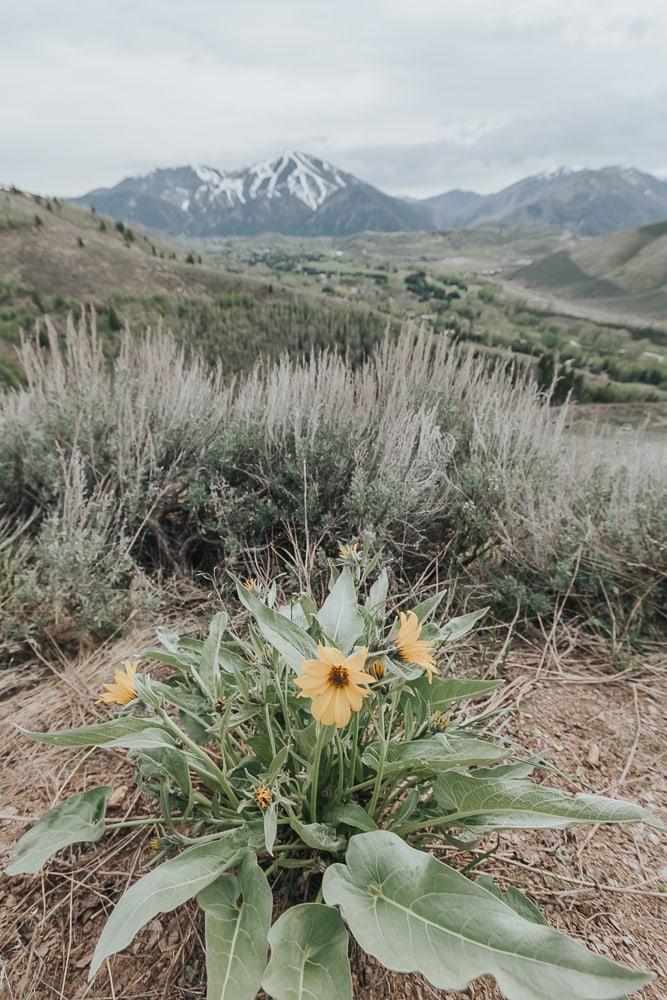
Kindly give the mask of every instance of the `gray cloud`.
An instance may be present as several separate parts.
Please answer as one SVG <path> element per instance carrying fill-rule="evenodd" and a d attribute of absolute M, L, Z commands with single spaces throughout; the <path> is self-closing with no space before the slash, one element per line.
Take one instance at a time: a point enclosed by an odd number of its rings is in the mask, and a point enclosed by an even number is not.
<path fill-rule="evenodd" d="M 256 0 L 242 5 L 218 0 L 118 0 L 112 5 L 105 0 L 27 0 L 4 13 L 0 45 L 0 88 L 12 97 L 0 105 L 0 181 L 36 190 L 71 194 L 158 166 L 200 161 L 234 167 L 290 146 L 315 151 L 389 191 L 424 196 L 456 185 L 490 191 L 527 173 L 567 163 L 576 166 L 622 162 L 655 171 L 666 171 L 667 10 L 661 0 L 636 0 L 631 9 L 617 0 L 470 0 L 464 5 L 448 0 L 412 0 L 409 5 L 386 0 L 313 5 L 312 0 Z"/>

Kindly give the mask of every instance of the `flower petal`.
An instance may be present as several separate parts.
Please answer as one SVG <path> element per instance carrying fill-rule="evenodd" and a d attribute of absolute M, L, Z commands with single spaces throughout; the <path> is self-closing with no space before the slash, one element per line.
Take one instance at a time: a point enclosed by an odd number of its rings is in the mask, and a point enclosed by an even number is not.
<path fill-rule="evenodd" d="M 320 660 L 333 666 L 345 664 L 345 658 L 341 652 L 341 651 L 334 647 L 330 647 L 318 644 L 317 648 L 319 657 Z"/>

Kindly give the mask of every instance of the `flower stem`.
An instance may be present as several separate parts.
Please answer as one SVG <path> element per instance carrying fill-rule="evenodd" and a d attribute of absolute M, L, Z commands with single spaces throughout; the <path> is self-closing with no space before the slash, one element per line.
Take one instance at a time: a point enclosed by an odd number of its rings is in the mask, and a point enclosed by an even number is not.
<path fill-rule="evenodd" d="M 359 738 L 360 712 L 355 712 L 351 732 L 351 742 L 352 742 L 350 763 L 348 785 L 354 785 L 355 777 Z"/>
<path fill-rule="evenodd" d="M 311 774 L 310 797 L 310 812 L 311 822 L 316 822 L 317 798 L 321 753 L 323 746 L 326 733 L 326 727 L 320 723 L 315 747 Z"/>

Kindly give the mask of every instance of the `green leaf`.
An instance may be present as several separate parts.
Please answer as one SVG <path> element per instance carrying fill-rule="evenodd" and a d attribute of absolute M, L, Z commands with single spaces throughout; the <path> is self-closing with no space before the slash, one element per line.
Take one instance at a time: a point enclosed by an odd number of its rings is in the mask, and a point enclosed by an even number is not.
<path fill-rule="evenodd" d="M 159 641 L 164 647 L 169 652 L 176 654 L 179 652 L 179 648 L 181 641 L 181 636 L 174 631 L 163 626 L 159 626 L 156 630 L 156 635 Z"/>
<path fill-rule="evenodd" d="M 294 731 L 293 735 L 298 746 L 304 756 L 311 757 L 317 742 L 318 734 L 318 723 L 314 721 L 301 730 Z M 335 727 L 330 726 L 325 728 L 322 738 L 322 747 L 328 745 L 335 737 L 336 732 Z"/>
<path fill-rule="evenodd" d="M 119 748 L 139 750 L 145 750 L 169 748 L 175 748 L 176 744 L 170 735 L 157 727 L 147 727 L 136 732 L 119 736 L 103 744 L 106 748 Z"/>
<path fill-rule="evenodd" d="M 277 834 L 277 813 L 275 801 L 272 801 L 265 812 L 263 818 L 264 842 L 265 847 L 269 855 L 273 856 L 273 850 Z"/>
<path fill-rule="evenodd" d="M 162 729 L 162 724 L 156 719 L 140 719 L 133 717 L 120 717 L 103 723 L 63 730 L 44 732 L 36 732 L 20 729 L 23 734 L 38 741 L 55 746 L 75 746 L 80 747 L 103 746 L 116 739 L 140 732 L 148 728 Z"/>
<path fill-rule="evenodd" d="M 481 886 L 503 901 L 521 916 L 538 924 L 547 925 L 547 921 L 535 903 L 534 903 L 517 888 L 511 886 L 504 892 L 500 889 L 491 877 L 487 875 L 479 875 L 476 880 L 475 884 Z"/>
<path fill-rule="evenodd" d="M 438 642 L 452 643 L 460 639 L 470 632 L 474 626 L 488 611 L 488 607 L 457 617 L 451 619 L 439 628 Z"/>
<path fill-rule="evenodd" d="M 414 612 L 421 623 L 425 623 L 436 611 L 446 594 L 446 590 L 442 590 L 421 602 L 414 608 Z"/>
<path fill-rule="evenodd" d="M 352 575 L 348 567 L 344 567 L 316 617 L 329 640 L 346 655 L 350 652 L 355 642 L 363 632 L 363 622 L 357 604 L 357 598 Z"/>
<path fill-rule="evenodd" d="M 51 809 L 29 830 L 17 842 L 11 859 L 5 870 L 5 875 L 32 874 L 38 872 L 49 857 L 65 847 L 78 842 L 94 842 L 100 839 L 104 833 L 107 802 L 112 792 L 112 787 L 102 786 L 69 797 Z"/>
<path fill-rule="evenodd" d="M 238 875 L 223 875 L 198 894 L 197 901 L 205 912 L 205 928 L 207 979 L 207 1000 L 255 1000 L 267 962 L 269 929 L 271 920 L 272 896 L 269 884 L 254 855 L 248 854 L 241 864 Z"/>
<path fill-rule="evenodd" d="M 221 668 L 224 672 L 231 674 L 235 674 L 241 671 L 247 670 L 248 664 L 231 643 L 221 643 L 218 653 L 218 661 Z"/>
<path fill-rule="evenodd" d="M 386 569 L 383 569 L 379 577 L 372 585 L 365 602 L 365 610 L 377 616 L 384 615 L 389 583 L 388 575 Z"/>
<path fill-rule="evenodd" d="M 345 803 L 345 804 L 334 806 L 327 810 L 325 814 L 326 821 L 333 826 L 341 824 L 366 832 L 377 829 L 377 825 L 361 805 L 354 803 Z"/>
<path fill-rule="evenodd" d="M 237 590 L 240 600 L 255 618 L 263 638 L 276 649 L 292 669 L 299 672 L 304 659 L 317 659 L 317 648 L 311 637 L 296 624 L 270 608 L 251 592 L 246 590 L 242 585 L 238 585 Z"/>
<path fill-rule="evenodd" d="M 407 973 L 422 973 L 437 989 L 462 990 L 476 977 L 492 974 L 508 1000 L 553 1000 L 557 997 L 572 1000 L 616 1000 L 624 993 L 639 989 L 649 981 L 649 976 L 590 953 L 562 934 L 524 917 L 494 894 L 427 854 L 412 848 L 390 831 L 354 835 L 347 850 L 347 863 L 330 865 L 323 878 L 323 895 L 328 904 L 340 906 L 343 916 L 363 950 L 392 970 Z"/>
<path fill-rule="evenodd" d="M 644 822 L 657 829 L 667 830 L 666 826 L 642 807 L 627 801 L 586 794 L 571 796 L 556 789 L 522 780 L 502 778 L 479 778 L 461 773 L 439 775 L 434 786 L 434 796 L 442 808 L 452 811 L 457 821 L 464 825 L 486 830 L 517 828 L 534 829 L 557 829 L 587 823 L 623 823 Z"/>
<path fill-rule="evenodd" d="M 474 680 L 434 677 L 432 683 L 428 684 L 428 678 L 422 674 L 419 679 L 410 685 L 410 689 L 428 704 L 431 710 L 441 710 L 447 706 L 465 699 L 472 699 L 486 696 L 503 684 L 504 681 Z"/>
<path fill-rule="evenodd" d="M 91 981 L 105 959 L 127 947 L 141 928 L 159 913 L 171 911 L 195 895 L 216 879 L 239 860 L 245 850 L 236 837 L 232 835 L 216 842 L 188 848 L 175 858 L 165 862 L 141 878 L 126 890 L 120 899 L 103 929 L 94 952 L 89 975 Z"/>
<path fill-rule="evenodd" d="M 175 786 L 189 803 L 192 795 L 192 786 L 187 756 L 182 750 L 165 748 L 150 750 L 136 754 L 137 760 L 141 762 L 142 774 L 154 776 L 166 781 Z"/>
<path fill-rule="evenodd" d="M 293 907 L 281 915 L 268 934 L 272 955 L 262 981 L 262 988 L 275 1000 L 352 1000 L 352 985 L 348 954 L 348 936 L 338 911 L 322 904 L 305 903 Z"/>
<path fill-rule="evenodd" d="M 267 774 L 267 783 L 269 786 L 273 784 L 277 776 L 283 768 L 288 758 L 290 750 L 289 746 L 285 746 L 278 751 L 272 759 Z"/>
<path fill-rule="evenodd" d="M 214 615 L 210 623 L 208 635 L 203 646 L 197 671 L 197 675 L 202 689 L 213 704 L 218 698 L 218 686 L 220 670 L 219 653 L 222 638 L 229 622 L 228 614 L 222 611 Z"/>
<path fill-rule="evenodd" d="M 439 733 L 429 738 L 407 742 L 390 742 L 387 747 L 385 762 L 385 774 L 391 769 L 404 770 L 408 764 L 430 773 L 435 773 L 452 768 L 468 767 L 492 763 L 507 756 L 507 751 L 487 741 L 454 733 L 449 734 Z M 378 742 L 372 742 L 365 750 L 362 756 L 363 763 L 377 772 L 380 758 Z"/>
<path fill-rule="evenodd" d="M 290 824 L 292 828 L 306 845 L 312 849 L 325 851 L 331 853 L 340 853 L 345 846 L 346 841 L 344 837 L 337 835 L 335 828 L 326 824 L 318 823 L 303 824 L 295 817 L 290 817 Z"/>

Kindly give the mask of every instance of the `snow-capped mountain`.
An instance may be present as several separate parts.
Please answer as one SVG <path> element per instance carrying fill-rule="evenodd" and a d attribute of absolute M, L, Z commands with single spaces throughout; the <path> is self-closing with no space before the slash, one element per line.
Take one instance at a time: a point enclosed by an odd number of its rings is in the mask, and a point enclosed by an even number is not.
<path fill-rule="evenodd" d="M 326 161 L 303 152 L 288 151 L 275 159 L 232 171 L 199 165 L 155 170 L 145 176 L 126 178 L 114 187 L 94 190 L 75 201 L 127 222 L 134 222 L 172 234 L 193 236 L 244 235 L 272 232 L 294 235 L 348 235 L 365 230 L 394 231 L 487 227 L 492 228 L 559 229 L 592 236 L 667 220 L 667 182 L 632 168 L 616 167 L 577 170 L 561 168 L 522 179 L 496 193 L 484 195 L 471 191 L 454 190 L 420 201 L 391 197 Z"/>
<path fill-rule="evenodd" d="M 263 232 L 310 235 L 345 234 L 367 229 L 398 230 L 423 228 L 426 222 L 418 210 L 399 199 L 392 198 L 323 160 L 302 152 L 290 151 L 271 161 L 261 162 L 240 170 L 229 171 L 202 165 L 156 170 L 145 176 L 125 179 L 113 188 L 93 190 L 76 201 L 123 220 L 136 222 L 174 234 L 197 235 L 247 235 Z"/>
<path fill-rule="evenodd" d="M 611 166 L 606 168 L 574 170 L 566 167 L 525 178 L 496 193 L 481 196 L 474 192 L 452 191 L 427 199 L 421 204 L 431 210 L 433 222 L 439 228 L 500 227 L 532 229 L 555 228 L 590 236 L 595 236 L 623 229 L 637 227 L 667 219 L 667 182 L 632 168 Z"/>

